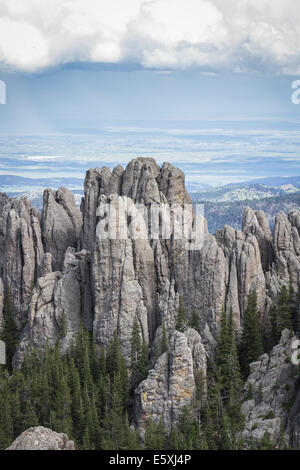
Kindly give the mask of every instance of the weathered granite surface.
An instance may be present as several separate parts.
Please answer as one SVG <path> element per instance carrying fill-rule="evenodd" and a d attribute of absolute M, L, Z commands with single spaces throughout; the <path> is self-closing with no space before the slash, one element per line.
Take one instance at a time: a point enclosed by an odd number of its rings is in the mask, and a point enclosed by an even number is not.
<path fill-rule="evenodd" d="M 74 442 L 69 440 L 67 435 L 62 433 L 57 433 L 47 428 L 40 426 L 30 428 L 22 433 L 11 445 L 11 446 L 5 450 L 15 450 L 19 451 L 30 450 L 75 450 Z"/>

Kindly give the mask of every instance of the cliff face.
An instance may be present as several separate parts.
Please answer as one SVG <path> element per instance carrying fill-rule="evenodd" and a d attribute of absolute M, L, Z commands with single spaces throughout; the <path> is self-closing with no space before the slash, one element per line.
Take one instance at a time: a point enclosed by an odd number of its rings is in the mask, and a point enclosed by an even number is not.
<path fill-rule="evenodd" d="M 245 385 L 245 396 L 250 397 L 242 404 L 242 411 L 246 419 L 246 425 L 243 435 L 246 443 L 250 443 L 252 439 L 261 439 L 267 431 L 273 442 L 279 446 L 284 443 L 296 447 L 295 444 L 299 442 L 299 435 L 300 431 L 299 424 L 299 398 L 296 400 L 299 390 L 299 379 L 298 366 L 293 364 L 291 360 L 293 349 L 292 350 L 293 343 L 296 339 L 289 330 L 283 330 L 279 344 L 274 347 L 271 353 L 262 355 L 259 361 L 251 364 L 250 369 L 250 374 Z M 287 432 L 283 431 L 287 428 Z"/>
<path fill-rule="evenodd" d="M 44 190 L 43 207 L 41 218 L 41 223 L 42 235 L 45 251 L 51 253 L 52 257 L 52 265 L 53 271 L 58 271 L 62 269 L 62 265 L 64 258 L 66 249 L 69 247 L 80 248 L 80 244 L 82 227 L 82 216 L 79 208 L 75 206 L 74 196 L 71 192 L 65 188 L 61 188 L 54 192 L 50 189 Z"/>
<path fill-rule="evenodd" d="M 17 326 L 20 330 L 26 319 L 26 314 L 32 290 L 39 274 L 39 266 L 44 253 L 44 249 L 41 236 L 40 218 L 38 213 L 35 209 L 31 208 L 29 201 L 25 198 L 17 200 L 11 200 L 7 198 L 1 201 L 0 228 L 0 270 L 3 284 L 5 288 L 9 287 L 14 306 L 14 315 Z"/>
<path fill-rule="evenodd" d="M 33 290 L 28 310 L 28 318 L 27 323 L 22 333 L 17 350 L 13 360 L 13 364 L 15 368 L 20 367 L 24 358 L 26 351 L 32 348 L 44 348 L 47 342 L 53 346 L 58 338 L 61 338 L 61 343 L 62 351 L 65 351 L 70 345 L 73 337 L 76 333 L 82 321 L 86 328 L 91 330 L 92 326 L 92 308 L 89 278 L 89 256 L 85 250 L 77 253 L 72 248 L 68 248 L 65 255 L 63 271 L 48 272 L 44 276 L 37 279 L 36 285 Z"/>
<path fill-rule="evenodd" d="M 158 424 L 161 419 L 166 430 L 170 431 L 172 426 L 176 423 L 184 406 L 187 407 L 192 404 L 193 399 L 196 389 L 195 378 L 200 371 L 202 374 L 205 390 L 205 383 L 207 368 L 206 353 L 201 338 L 197 332 L 192 329 L 188 329 L 184 334 L 174 330 L 169 340 L 169 351 L 164 353 L 159 357 L 150 371 L 147 379 L 140 383 L 136 391 L 136 412 L 135 421 L 142 434 L 149 419 Z"/>
<path fill-rule="evenodd" d="M 140 219 L 135 204 L 154 205 L 161 210 L 191 203 L 185 188 L 183 172 L 166 163 L 160 168 L 153 159 L 140 158 L 130 161 L 125 170 L 118 165 L 112 172 L 107 168 L 89 170 L 86 175 L 81 211 L 75 206 L 72 194 L 66 188 L 56 191 L 46 190 L 41 218 L 26 199 L 11 200 L 3 195 L 0 199 L 0 271 L 4 289 L 10 287 L 15 318 L 21 337 L 14 359 L 14 367 L 20 367 L 27 348 L 45 346 L 47 338 L 52 345 L 62 334 L 62 324 L 67 327 L 61 343 L 63 350 L 67 349 L 81 322 L 93 332 L 97 345 L 106 347 L 114 332 L 118 332 L 125 357 L 129 365 L 130 343 L 133 321 L 137 317 L 144 340 L 149 345 L 151 368 L 148 378 L 137 389 L 136 422 L 141 429 L 146 416 L 155 419 L 161 414 L 168 428 L 178 415 L 180 408 L 192 401 L 195 388 L 195 373 L 199 369 L 205 372 L 206 358 L 213 357 L 221 312 L 224 307 L 228 310 L 232 307 L 237 328 L 242 326 L 247 297 L 252 288 L 256 288 L 263 323 L 268 321 L 268 308 L 283 284 L 297 286 L 300 280 L 300 214 L 295 212 L 289 215 L 278 214 L 273 235 L 263 212 L 244 209 L 242 231 L 226 226 L 214 235 L 208 234 L 205 221 L 201 219 L 203 243 L 198 249 L 186 250 L 190 234 L 178 240 L 173 229 L 167 239 L 160 233 L 154 237 L 149 236 L 153 221 Z M 174 330 L 179 300 L 181 294 L 189 318 L 194 312 L 199 318 L 201 335 L 191 330 L 183 334 Z M 98 224 L 103 220 L 112 217 L 115 209 L 122 207 L 122 216 L 115 228 L 117 236 L 113 239 L 99 238 L 96 234 Z M 169 334 L 170 351 L 157 358 L 155 354 L 160 343 L 163 322 Z M 131 231 L 132 221 L 138 219 L 139 238 L 135 238 Z M 296 414 L 289 425 L 294 430 L 298 419 Z M 121 228 L 127 235 L 126 239 L 118 237 Z"/>

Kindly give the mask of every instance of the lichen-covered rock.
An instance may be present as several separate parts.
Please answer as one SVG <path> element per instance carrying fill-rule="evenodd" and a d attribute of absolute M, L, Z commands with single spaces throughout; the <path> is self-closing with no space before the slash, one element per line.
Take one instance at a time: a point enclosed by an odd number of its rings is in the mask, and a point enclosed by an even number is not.
<path fill-rule="evenodd" d="M 74 196 L 72 192 L 65 188 L 60 188 L 54 192 L 50 189 L 44 190 L 43 207 L 41 219 L 42 234 L 45 251 L 52 254 L 52 267 L 53 271 L 61 271 L 66 249 L 73 246 L 77 251 L 80 247 L 82 228 L 82 217 L 80 209 L 75 205 Z"/>
<path fill-rule="evenodd" d="M 272 233 L 270 229 L 268 221 L 263 211 L 253 211 L 251 208 L 247 207 L 243 209 L 242 224 L 242 229 L 245 234 L 252 233 L 256 238 L 258 242 L 260 250 L 260 254 L 264 271 L 266 271 L 271 268 L 275 258 L 273 244 L 273 238 Z"/>
<path fill-rule="evenodd" d="M 38 277 L 43 277 L 52 272 L 52 257 L 51 253 L 44 253 L 39 266 L 38 269 L 39 274 Z"/>
<path fill-rule="evenodd" d="M 297 288 L 300 281 L 300 240 L 298 226 L 291 225 L 294 223 L 298 223 L 297 213 L 293 212 L 289 220 L 289 218 L 285 213 L 278 213 L 275 219 L 274 236 L 274 249 L 276 256 L 276 274 L 286 283 L 291 283 L 294 288 Z"/>
<path fill-rule="evenodd" d="M 284 428 L 291 407 L 296 397 L 298 390 L 298 367 L 292 363 L 291 359 L 292 353 L 292 345 L 295 339 L 289 330 L 283 330 L 280 343 L 274 347 L 271 353 L 262 355 L 259 361 L 255 362 L 250 365 L 250 374 L 245 385 L 245 393 L 246 399 L 242 406 L 242 412 L 245 417 L 245 428 L 242 435 L 248 445 L 252 440 L 258 440 L 262 438 L 266 432 L 275 445 L 282 445 L 282 427 Z"/>
<path fill-rule="evenodd" d="M 142 437 L 148 420 L 159 423 L 161 419 L 166 429 L 170 430 L 172 425 L 177 421 L 181 413 L 183 407 L 188 406 L 192 403 L 196 387 L 195 380 L 196 372 L 201 370 L 205 379 L 206 375 L 206 358 L 204 349 L 199 334 L 194 330 L 190 329 L 183 333 L 174 330 L 169 342 L 169 351 L 162 354 L 158 359 L 153 368 L 149 372 L 148 376 L 138 387 L 136 391 L 136 425 L 142 435 Z"/>
<path fill-rule="evenodd" d="M 131 348 L 131 338 L 133 322 L 136 315 L 139 322 L 143 339 L 148 343 L 156 328 L 155 310 L 157 301 L 153 251 L 147 239 L 135 240 L 131 238 L 122 238 L 121 234 L 117 228 L 116 239 L 105 239 L 96 237 L 92 255 L 92 288 L 94 299 L 94 317 L 93 330 L 96 343 L 100 346 L 107 347 L 113 334 L 116 330 L 120 338 L 123 353 L 127 361 L 129 361 Z M 99 214 L 106 211 L 111 214 L 119 207 L 123 208 L 120 214 L 119 229 L 127 232 L 127 225 L 128 215 L 133 213 L 135 207 L 132 200 L 126 197 L 120 197 L 116 195 L 107 196 L 101 196 L 99 206 Z M 140 228 L 147 238 L 147 231 L 142 219 Z"/>
<path fill-rule="evenodd" d="M 13 307 L 13 314 L 16 325 L 20 330 L 24 323 L 32 289 L 38 274 L 38 270 L 44 251 L 42 243 L 39 216 L 38 212 L 32 208 L 29 201 L 24 197 L 20 199 L 4 199 L 0 216 L 0 271 L 2 275 L 2 279 L 5 290 L 9 288 Z"/>
<path fill-rule="evenodd" d="M 81 323 L 83 322 L 87 328 L 91 329 L 92 323 L 91 292 L 90 294 L 88 278 L 86 275 L 89 270 L 89 256 L 84 250 L 76 254 L 74 249 L 69 248 L 66 253 L 63 272 L 58 271 L 49 273 L 37 280 L 37 284 L 33 291 L 29 307 L 28 320 L 19 343 L 13 361 L 14 368 L 19 368 L 23 361 L 26 352 L 32 348 L 43 349 L 48 341 L 50 345 L 54 345 L 57 339 L 61 338 L 60 342 L 62 351 L 66 351 L 69 346 Z"/>
<path fill-rule="evenodd" d="M 68 435 L 61 433 L 57 433 L 47 428 L 40 426 L 30 428 L 22 433 L 6 450 L 15 450 L 19 451 L 30 450 L 75 450 L 74 442 L 68 439 Z"/>
<path fill-rule="evenodd" d="M 161 212 L 170 207 L 172 219 L 177 208 L 191 202 L 186 191 L 183 172 L 167 162 L 160 168 L 152 158 L 138 158 L 131 161 L 124 170 L 119 164 L 113 171 L 106 167 L 88 170 L 85 181 L 85 194 L 80 209 L 75 206 L 73 196 L 67 189 L 45 190 L 41 221 L 26 199 L 13 201 L 0 194 L 0 271 L 5 289 L 11 287 L 15 318 L 18 328 L 28 319 L 14 358 L 14 367 L 20 367 L 27 349 L 44 347 L 48 339 L 51 345 L 60 337 L 63 352 L 67 349 L 81 322 L 93 333 L 97 346 L 106 348 L 115 331 L 119 334 L 123 354 L 129 366 L 133 320 L 137 317 L 143 338 L 149 346 L 151 370 L 148 377 L 137 389 L 136 423 L 141 431 L 148 417 L 158 422 L 161 416 L 168 430 L 177 419 L 183 406 L 190 404 L 194 395 L 196 374 L 199 369 L 206 376 L 206 358 L 214 359 L 221 312 L 232 308 L 236 327 L 241 331 L 249 293 L 255 288 L 262 321 L 268 321 L 269 308 L 282 286 L 291 284 L 296 288 L 300 280 L 300 213 L 295 211 L 288 216 L 281 214 L 277 215 L 273 235 L 263 212 L 244 208 L 242 231 L 226 226 L 214 235 L 209 234 L 203 217 L 192 216 L 194 229 L 199 220 L 203 244 L 193 251 L 186 248 L 191 235 L 186 233 L 178 240 L 172 227 L 168 238 L 159 232 L 157 237 L 150 238 L 153 220 L 143 220 L 136 205 L 143 203 L 148 209 L 153 202 Z M 292 366 L 280 358 L 287 346 L 282 343 L 268 356 L 263 356 L 258 364 L 254 364 L 248 382 L 253 384 L 253 398 L 245 401 L 243 408 L 246 418 L 245 439 L 260 438 L 268 428 L 273 439 L 278 441 L 278 431 L 287 415 L 284 411 L 285 401 L 290 399 L 293 388 Z M 190 329 L 184 334 L 174 331 L 180 296 L 182 296 L 188 320 L 194 315 L 199 317 L 201 335 Z M 122 216 L 115 225 L 116 236 L 112 238 L 99 237 L 96 229 L 121 207 Z M 294 442 L 298 442 L 298 412 L 296 407 L 289 423 Z M 169 354 L 160 354 L 163 324 L 166 329 L 170 347 Z M 277 390 L 274 381 L 281 380 L 288 373 L 289 390 Z M 260 384 L 265 395 L 263 401 L 256 387 Z M 160 229 L 166 229 L 161 216 Z M 186 223 L 182 221 L 181 228 L 186 228 Z M 133 234 L 132 225 L 138 229 Z M 126 236 L 120 236 L 120 231 L 125 232 Z"/>

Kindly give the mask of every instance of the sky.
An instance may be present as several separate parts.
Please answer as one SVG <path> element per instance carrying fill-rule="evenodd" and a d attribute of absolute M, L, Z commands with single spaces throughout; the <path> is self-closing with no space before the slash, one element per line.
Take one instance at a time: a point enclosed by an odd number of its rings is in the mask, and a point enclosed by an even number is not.
<path fill-rule="evenodd" d="M 56 65 L 76 62 L 107 63 L 135 63 L 147 68 L 183 69 L 194 66 L 200 67 L 206 71 L 226 70 L 235 72 L 262 71 L 296 74 L 300 73 L 300 32 L 299 28 L 300 12 L 298 0 L 185 0 L 92 0 L 0 0 L 0 59 L 4 66 L 32 72 Z"/>
<path fill-rule="evenodd" d="M 47 172 L 82 175 L 87 168 L 104 163 L 125 163 L 136 155 L 151 155 L 162 161 L 171 161 L 184 169 L 188 178 L 213 184 L 243 180 L 263 176 L 300 174 L 299 163 L 300 105 L 292 103 L 292 83 L 300 78 L 300 9 L 296 0 L 162 0 L 71 0 L 0 0 L 0 78 L 6 85 L 6 104 L 0 106 L 0 174 L 12 173 L 27 176 L 44 176 Z"/>

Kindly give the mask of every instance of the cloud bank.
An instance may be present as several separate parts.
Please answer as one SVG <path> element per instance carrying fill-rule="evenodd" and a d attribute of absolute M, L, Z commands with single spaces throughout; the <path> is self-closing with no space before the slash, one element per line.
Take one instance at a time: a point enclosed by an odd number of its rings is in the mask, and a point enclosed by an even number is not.
<path fill-rule="evenodd" d="M 125 64 L 131 63 L 145 68 L 163 70 L 198 68 L 206 72 L 258 72 L 296 75 L 300 73 L 300 10 L 297 0 L 109 0 L 8 0 L 0 0 L 0 67 L 29 72 L 34 72 L 50 67 L 68 63 L 81 62 Z"/>

